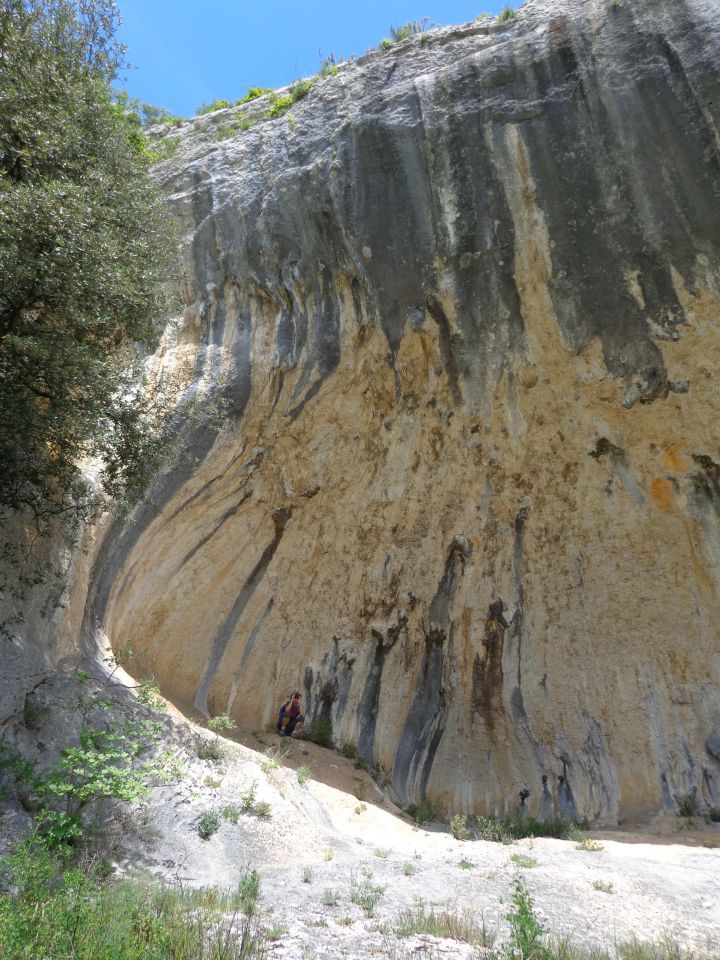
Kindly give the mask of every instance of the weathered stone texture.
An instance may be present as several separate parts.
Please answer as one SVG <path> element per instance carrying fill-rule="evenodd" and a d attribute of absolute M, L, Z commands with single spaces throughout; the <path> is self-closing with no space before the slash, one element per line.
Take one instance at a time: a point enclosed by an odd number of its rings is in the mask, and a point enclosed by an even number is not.
<path fill-rule="evenodd" d="M 281 698 L 294 686 L 306 691 L 308 713 L 332 718 L 336 739 L 357 742 L 362 753 L 385 766 L 402 801 L 438 794 L 449 811 L 506 811 L 529 789 L 528 810 L 613 818 L 671 808 L 694 788 L 707 803 L 720 804 L 717 732 L 720 728 L 720 452 L 717 423 L 720 412 L 720 21 L 710 0 L 530 0 L 512 21 L 439 30 L 344 66 L 292 108 L 292 119 L 266 120 L 226 141 L 213 138 L 232 111 L 197 119 L 184 129 L 180 154 L 162 168 L 184 236 L 182 293 L 186 305 L 180 341 L 157 360 L 169 367 L 195 349 L 196 381 L 210 383 L 228 405 L 223 429 L 187 428 L 196 459 L 166 477 L 132 523 L 111 528 L 95 563 L 84 625 L 133 650 L 171 698 L 257 729 L 272 722 Z"/>

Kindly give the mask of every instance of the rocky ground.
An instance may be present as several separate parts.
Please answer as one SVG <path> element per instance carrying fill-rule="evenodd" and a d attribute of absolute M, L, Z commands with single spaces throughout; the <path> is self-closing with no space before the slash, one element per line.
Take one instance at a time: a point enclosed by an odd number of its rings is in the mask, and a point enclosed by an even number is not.
<path fill-rule="evenodd" d="M 521 876 L 547 929 L 580 945 L 609 947 L 635 938 L 656 941 L 667 937 L 702 954 L 716 952 L 720 943 L 720 829 L 677 817 L 637 829 L 587 831 L 596 849 L 580 849 L 577 840 L 526 839 L 510 844 L 456 839 L 439 823 L 418 827 L 352 759 L 309 742 L 278 737 L 274 732 L 244 732 L 229 740 L 189 722 L 171 709 L 169 715 L 150 710 L 165 723 L 164 751 L 169 745 L 171 782 L 156 783 L 148 800 L 111 818 L 103 825 L 107 855 L 121 874 L 145 867 L 167 882 L 189 885 L 234 886 L 247 870 L 257 869 L 261 879 L 259 907 L 261 923 L 272 932 L 269 956 L 284 960 L 378 956 L 394 958 L 477 957 L 477 941 L 500 941 L 508 935 L 506 917 L 514 879 Z M 67 721 L 78 695 L 72 684 L 55 680 L 36 690 L 31 708 L 3 731 L 5 741 L 48 756 L 72 727 Z M 422 907 L 448 911 L 473 932 L 476 945 L 422 935 L 398 936 L 404 917 Z M 0 838 L 9 841 L 31 823 L 27 813 L 11 804 L 0 819 Z M 199 833 L 205 815 L 216 815 L 215 829 L 206 840 Z M 84 701 L 110 695 L 102 685 Z M 45 702 L 54 704 L 52 713 L 44 714 Z"/>
<path fill-rule="evenodd" d="M 551 932 L 585 945 L 606 946 L 633 939 L 658 940 L 667 937 L 704 952 L 720 946 L 720 831 L 677 819 L 638 832 L 588 831 L 601 850 L 581 850 L 575 840 L 527 839 L 510 844 L 455 840 L 440 823 L 418 827 L 390 803 L 367 773 L 355 769 L 352 761 L 312 744 L 293 741 L 283 767 L 268 768 L 265 751 L 275 754 L 286 743 L 268 733 L 244 736 L 257 750 L 233 746 L 223 762 L 194 763 L 188 776 L 167 790 L 153 817 L 158 837 L 145 854 L 156 870 L 168 878 L 176 871 L 190 883 L 232 883 L 247 866 L 257 868 L 262 878 L 261 908 L 269 924 L 282 932 L 272 946 L 271 955 L 286 960 L 311 957 L 424 956 L 471 957 L 475 948 L 452 941 L 420 936 L 398 939 L 395 934 L 404 911 L 416 909 L 419 902 L 456 913 L 486 932 L 487 941 L 506 935 L 505 916 L 514 878 L 521 875 L 534 900 L 538 914 Z M 235 802 L 256 781 L 258 797 L 273 806 L 268 821 L 244 815 L 236 825 L 223 821 L 219 831 L 206 842 L 198 838 L 196 822 L 202 811 Z M 300 786 L 297 770 L 306 767 L 310 778 Z M 363 905 L 378 898 L 370 912 Z"/>

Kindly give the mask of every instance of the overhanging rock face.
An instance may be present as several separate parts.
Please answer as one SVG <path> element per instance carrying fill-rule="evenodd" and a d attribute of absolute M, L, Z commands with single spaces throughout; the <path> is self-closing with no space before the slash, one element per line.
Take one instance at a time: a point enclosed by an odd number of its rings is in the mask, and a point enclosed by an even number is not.
<path fill-rule="evenodd" d="M 200 119 L 182 129 L 178 154 L 162 168 L 183 234 L 183 318 L 157 360 L 170 372 L 189 366 L 223 404 L 223 427 L 186 426 L 193 457 L 165 477 L 133 522 L 112 527 L 96 560 L 86 610 L 86 631 L 102 628 L 118 646 L 129 646 L 172 698 L 255 729 L 271 723 L 283 696 L 296 687 L 304 691 L 307 713 L 331 718 L 336 736 L 386 768 L 402 801 L 435 793 L 451 812 L 509 811 L 526 789 L 528 811 L 611 818 L 673 808 L 687 794 L 720 805 L 718 752 L 708 748 L 720 735 L 720 86 L 720 27 L 715 0 L 532 0 L 508 23 L 479 22 L 414 38 L 320 80 L 288 116 L 263 120 L 225 140 L 228 125 L 268 108 L 260 102 Z"/>

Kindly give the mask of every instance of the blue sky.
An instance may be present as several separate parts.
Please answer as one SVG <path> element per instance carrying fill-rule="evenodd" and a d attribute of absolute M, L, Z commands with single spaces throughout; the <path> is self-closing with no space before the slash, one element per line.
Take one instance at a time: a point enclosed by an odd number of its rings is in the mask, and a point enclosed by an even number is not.
<path fill-rule="evenodd" d="M 438 24 L 458 23 L 473 19 L 479 12 L 499 12 L 506 0 L 426 0 L 420 7 L 417 0 L 366 0 L 360 3 L 325 0 L 165 0 L 117 0 L 123 22 L 120 33 L 133 67 L 124 74 L 130 95 L 185 116 L 192 115 L 199 104 L 221 98 L 236 99 L 244 95 L 248 86 L 278 87 L 318 71 L 321 62 L 318 51 L 325 57 L 332 51 L 338 61 L 353 53 L 359 57 L 389 33 L 389 24 L 398 25 L 425 17 Z"/>

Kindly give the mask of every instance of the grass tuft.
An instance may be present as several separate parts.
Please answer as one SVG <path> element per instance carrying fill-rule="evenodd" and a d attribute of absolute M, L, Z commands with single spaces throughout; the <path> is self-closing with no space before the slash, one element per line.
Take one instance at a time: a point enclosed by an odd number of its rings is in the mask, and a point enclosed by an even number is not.
<path fill-rule="evenodd" d="M 527 869 L 534 868 L 538 862 L 536 858 L 521 854 L 513 854 L 510 859 L 513 863 L 522 868 Z"/>
<path fill-rule="evenodd" d="M 443 907 L 428 906 L 422 902 L 400 913 L 395 933 L 400 937 L 407 937 L 417 934 L 423 934 L 441 938 L 447 938 L 476 946 L 491 947 L 495 936 L 487 930 L 483 916 L 479 921 L 475 914 L 468 910 L 461 910 L 450 904 Z"/>
<path fill-rule="evenodd" d="M 586 837 L 581 842 L 577 843 L 575 849 L 586 852 L 601 852 L 604 848 L 602 844 L 592 838 Z"/>
<path fill-rule="evenodd" d="M 350 900 L 363 909 L 367 917 L 372 917 L 376 906 L 384 893 L 385 887 L 378 885 L 372 883 L 369 877 L 364 877 L 361 881 L 357 881 L 353 877 L 351 884 Z"/>

